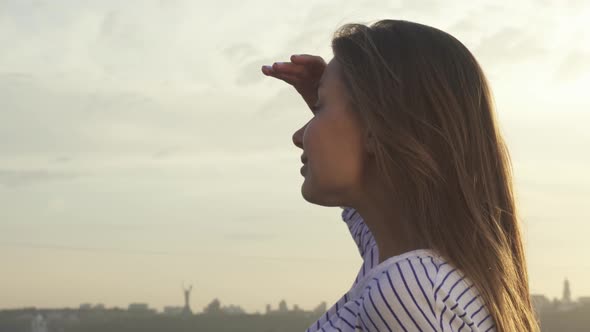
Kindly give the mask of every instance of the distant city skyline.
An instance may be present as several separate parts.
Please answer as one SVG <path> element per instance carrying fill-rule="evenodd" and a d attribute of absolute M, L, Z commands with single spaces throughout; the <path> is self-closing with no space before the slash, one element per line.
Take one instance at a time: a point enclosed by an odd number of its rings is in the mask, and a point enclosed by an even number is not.
<path fill-rule="evenodd" d="M 325 312 L 328 303 L 323 301 L 317 306 L 312 309 L 306 309 L 301 307 L 295 303 L 289 308 L 289 302 L 283 297 L 276 306 L 277 310 L 274 310 L 271 303 L 266 304 L 264 312 L 260 310 L 250 311 L 243 309 L 241 305 L 237 304 L 224 304 L 220 299 L 216 297 L 211 300 L 208 305 L 200 310 L 189 306 L 186 291 L 184 301 L 181 303 L 165 305 L 160 308 L 150 306 L 148 302 L 130 302 L 126 307 L 114 306 L 107 306 L 103 303 L 97 303 L 85 302 L 80 304 L 78 308 L 83 310 L 102 309 L 111 309 L 146 310 L 152 310 L 159 313 L 167 313 L 188 314 L 195 314 L 206 313 L 206 308 L 211 306 L 216 303 L 221 311 L 226 310 L 233 313 L 242 311 L 249 314 L 266 313 L 273 311 L 278 311 L 282 312 L 296 310 Z M 562 294 L 560 298 L 556 297 L 550 298 L 542 293 L 530 293 L 534 304 L 539 305 L 547 305 L 556 301 L 560 304 L 570 305 L 578 303 L 581 304 L 590 304 L 590 294 L 572 297 L 571 288 L 569 281 L 566 277 L 563 283 Z M 21 308 L 0 308 L 0 311 L 5 310 L 12 310 Z M 38 309 L 64 309 L 57 307 L 55 308 L 35 308 Z M 24 308 L 32 308 L 36 306 L 25 306 Z"/>

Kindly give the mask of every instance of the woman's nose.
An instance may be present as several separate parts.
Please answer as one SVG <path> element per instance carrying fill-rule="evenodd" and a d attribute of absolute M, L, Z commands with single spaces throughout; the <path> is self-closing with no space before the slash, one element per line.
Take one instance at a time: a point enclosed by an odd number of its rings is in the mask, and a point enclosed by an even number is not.
<path fill-rule="evenodd" d="M 298 147 L 302 149 L 303 149 L 303 133 L 307 124 L 306 124 L 294 133 L 292 137 L 293 143 Z"/>

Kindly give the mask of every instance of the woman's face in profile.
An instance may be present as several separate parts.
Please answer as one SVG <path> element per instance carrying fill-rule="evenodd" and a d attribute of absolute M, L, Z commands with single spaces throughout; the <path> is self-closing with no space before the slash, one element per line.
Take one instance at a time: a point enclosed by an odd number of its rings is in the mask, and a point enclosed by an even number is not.
<path fill-rule="evenodd" d="M 308 201 L 315 204 L 327 206 L 342 206 L 352 199 L 361 187 L 365 156 L 361 123 L 359 117 L 350 109 L 348 93 L 341 79 L 338 62 L 333 58 L 327 65 L 323 73 L 318 91 L 318 98 L 317 107 L 312 118 L 301 128 L 294 133 L 293 138 L 294 144 L 302 149 L 307 161 L 302 171 L 304 182 L 302 186 L 302 196 Z"/>

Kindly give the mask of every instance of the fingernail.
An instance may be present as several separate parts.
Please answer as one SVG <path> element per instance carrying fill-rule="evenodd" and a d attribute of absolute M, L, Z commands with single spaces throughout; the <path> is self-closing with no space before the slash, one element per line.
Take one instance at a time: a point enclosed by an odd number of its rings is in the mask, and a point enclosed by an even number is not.
<path fill-rule="evenodd" d="M 270 70 L 272 67 L 273 66 L 265 65 L 262 67 L 268 70 Z"/>

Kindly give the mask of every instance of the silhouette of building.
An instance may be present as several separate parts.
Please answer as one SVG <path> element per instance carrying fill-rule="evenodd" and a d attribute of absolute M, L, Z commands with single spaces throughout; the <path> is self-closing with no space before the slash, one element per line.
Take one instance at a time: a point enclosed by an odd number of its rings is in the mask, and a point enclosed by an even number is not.
<path fill-rule="evenodd" d="M 153 312 L 153 309 L 150 309 L 147 303 L 132 303 L 128 305 L 128 310 L 129 312 L 140 313 L 148 313 Z"/>
<path fill-rule="evenodd" d="M 81 305 L 80 303 L 79 309 L 82 310 L 88 310 L 92 309 L 92 304 L 90 303 L 82 303 Z"/>
<path fill-rule="evenodd" d="M 324 301 L 323 301 L 313 310 L 313 314 L 316 315 L 320 315 L 326 312 L 327 310 L 327 303 Z"/>
<path fill-rule="evenodd" d="M 551 300 L 544 295 L 540 294 L 533 294 L 531 295 L 531 299 L 533 306 L 534 310 L 536 311 L 537 315 L 540 315 L 543 311 L 548 309 L 551 305 Z"/>
<path fill-rule="evenodd" d="M 217 314 L 221 313 L 221 302 L 219 301 L 220 300 L 216 298 L 203 309 L 203 313 L 208 314 Z"/>
<path fill-rule="evenodd" d="M 560 311 L 568 311 L 573 309 L 579 306 L 579 303 L 573 302 L 571 299 L 571 292 L 569 280 L 565 278 L 563 286 L 563 290 L 562 297 L 561 301 L 557 301 L 557 310 Z"/>
<path fill-rule="evenodd" d="M 163 310 L 163 313 L 167 315 L 175 316 L 180 315 L 183 313 L 184 307 L 180 306 L 165 306 Z"/>
<path fill-rule="evenodd" d="M 246 314 L 246 313 L 240 306 L 236 305 L 230 305 L 228 306 L 223 306 L 221 309 L 221 311 L 225 314 L 233 315 L 234 314 Z"/>
<path fill-rule="evenodd" d="M 216 298 L 208 305 L 204 308 L 203 313 L 206 314 L 225 314 L 229 315 L 240 314 L 247 314 L 243 308 L 237 305 L 221 306 L 221 302 Z M 268 305 L 267 308 L 268 311 Z"/>
<path fill-rule="evenodd" d="M 312 311 L 307 311 L 303 310 L 296 304 L 294 304 L 292 309 L 289 309 L 286 301 L 284 299 L 279 302 L 277 310 L 273 310 L 271 305 L 267 303 L 265 313 L 266 315 L 277 314 L 283 314 L 296 313 L 300 314 L 304 313 L 312 315 L 315 315 L 316 313 L 321 314 L 325 313 L 327 305 L 326 302 L 323 302 L 317 307 Z M 318 312 L 323 311 L 320 313 Z"/>
<path fill-rule="evenodd" d="M 562 302 L 567 303 L 571 303 L 571 294 L 570 285 L 568 279 L 566 278 L 564 282 L 562 301 Z"/>
<path fill-rule="evenodd" d="M 33 319 L 31 323 L 31 331 L 34 332 L 48 332 L 48 329 L 47 322 L 44 317 L 40 314 L 37 314 Z"/>
<path fill-rule="evenodd" d="M 571 286 L 569 281 L 566 277 L 564 280 L 561 299 L 553 298 L 553 300 L 549 300 L 545 295 L 539 294 L 532 294 L 531 298 L 535 311 L 539 314 L 543 311 L 547 310 L 552 311 L 569 311 L 578 307 L 586 303 L 590 303 L 590 297 L 580 297 L 577 302 L 572 300 Z"/>
<path fill-rule="evenodd" d="M 285 300 L 281 300 L 279 304 L 279 309 L 277 310 L 281 313 L 287 313 L 289 311 Z"/>

